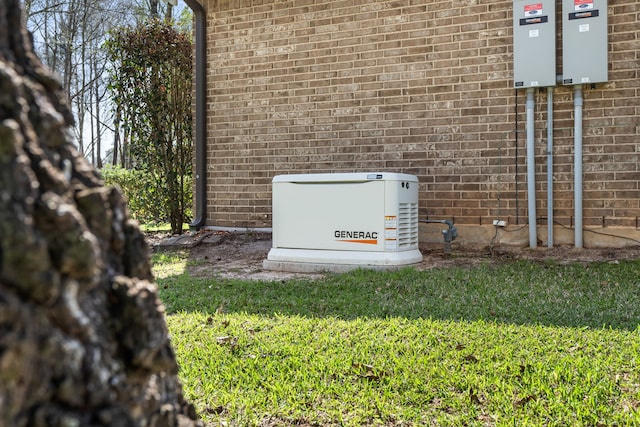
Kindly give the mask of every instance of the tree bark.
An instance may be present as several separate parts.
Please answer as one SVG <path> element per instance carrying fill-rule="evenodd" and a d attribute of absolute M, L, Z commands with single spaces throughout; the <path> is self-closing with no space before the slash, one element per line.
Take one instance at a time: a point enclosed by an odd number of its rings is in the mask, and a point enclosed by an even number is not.
<path fill-rule="evenodd" d="M 148 247 L 141 232 L 129 217 L 124 199 L 117 190 L 104 187 L 100 176 L 77 151 L 70 140 L 69 131 L 73 119 L 62 87 L 44 68 L 34 54 L 30 39 L 23 25 L 19 0 L 1 0 L 0 5 L 0 426 L 201 426 L 193 407 L 183 397 L 177 375 L 178 368 L 169 340 L 162 307 L 151 272 Z"/>

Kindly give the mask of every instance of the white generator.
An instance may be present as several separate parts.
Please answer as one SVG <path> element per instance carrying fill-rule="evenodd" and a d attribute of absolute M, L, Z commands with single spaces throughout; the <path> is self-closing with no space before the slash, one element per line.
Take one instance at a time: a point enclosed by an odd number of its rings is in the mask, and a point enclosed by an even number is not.
<path fill-rule="evenodd" d="M 327 265 L 352 266 L 399 266 L 422 262 L 418 238 L 418 181 L 415 175 L 382 172 L 378 173 L 294 174 L 275 176 L 272 181 L 273 245 L 264 264 L 265 269 L 303 271 L 333 270 Z M 299 263 L 306 264 L 308 268 L 300 267 Z"/>

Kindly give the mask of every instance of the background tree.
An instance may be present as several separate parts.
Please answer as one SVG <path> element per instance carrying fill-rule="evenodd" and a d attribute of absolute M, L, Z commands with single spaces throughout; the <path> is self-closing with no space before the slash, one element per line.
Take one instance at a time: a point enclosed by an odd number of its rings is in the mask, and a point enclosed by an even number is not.
<path fill-rule="evenodd" d="M 193 47 L 189 35 L 177 30 L 164 20 L 153 19 L 134 27 L 123 27 L 113 30 L 106 45 L 108 57 L 112 64 L 111 71 L 110 88 L 119 122 L 117 127 L 122 130 L 124 144 L 119 154 L 122 164 L 147 171 L 155 179 L 155 187 L 166 210 L 166 215 L 171 225 L 172 233 L 181 233 L 183 223 L 187 220 L 186 211 L 191 202 L 191 194 L 188 185 L 192 171 L 192 117 Z"/>
<path fill-rule="evenodd" d="M 33 34 L 36 51 L 46 66 L 60 78 L 66 96 L 71 104 L 76 126 L 72 129 L 75 141 L 80 151 L 97 166 L 101 165 L 102 136 L 110 126 L 104 119 L 105 101 L 106 84 L 104 79 L 106 59 L 101 47 L 112 22 L 122 22 L 122 19 L 129 19 L 126 4 L 118 0 L 27 0 L 24 5 L 29 28 Z"/>
<path fill-rule="evenodd" d="M 114 150 L 109 148 L 115 141 L 119 142 L 120 134 L 115 134 L 113 110 L 107 91 L 107 60 L 103 46 L 110 30 L 116 25 L 134 24 L 153 16 L 163 16 L 170 21 L 173 13 L 173 6 L 168 4 L 163 0 L 23 0 L 23 9 L 27 24 L 34 37 L 35 50 L 45 65 L 60 78 L 65 93 L 71 104 L 76 126 L 71 129 L 78 149 L 93 164 L 100 168 L 106 152 L 111 152 L 111 161 L 117 162 L 117 158 L 113 159 Z M 189 13 L 189 8 L 184 8 L 183 13 Z"/>

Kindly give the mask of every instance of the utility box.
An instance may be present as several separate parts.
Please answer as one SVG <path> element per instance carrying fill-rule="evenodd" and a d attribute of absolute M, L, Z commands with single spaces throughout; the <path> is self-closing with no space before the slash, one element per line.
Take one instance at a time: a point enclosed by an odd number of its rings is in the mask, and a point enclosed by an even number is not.
<path fill-rule="evenodd" d="M 418 181 L 415 175 L 371 172 L 367 173 L 306 174 L 279 175 L 272 179 L 273 233 L 273 244 L 264 265 L 265 269 L 303 271 L 330 269 L 326 265 L 388 266 L 412 264 L 423 260 L 418 247 Z M 293 268 L 295 263 L 306 264 L 312 268 Z"/>
<path fill-rule="evenodd" d="M 555 0 L 513 0 L 513 39 L 514 61 L 514 88 L 549 87 L 556 85 L 556 33 Z"/>
<path fill-rule="evenodd" d="M 604 82 L 608 81 L 608 45 L 607 0 L 563 0 L 563 84 L 568 85 L 574 85 Z"/>

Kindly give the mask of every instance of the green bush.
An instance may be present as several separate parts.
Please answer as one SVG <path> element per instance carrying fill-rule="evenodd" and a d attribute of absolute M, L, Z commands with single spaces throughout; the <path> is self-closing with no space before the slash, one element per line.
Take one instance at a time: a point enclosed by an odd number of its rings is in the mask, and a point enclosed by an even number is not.
<path fill-rule="evenodd" d="M 101 171 L 106 185 L 119 187 L 127 200 L 131 217 L 143 224 L 155 224 L 167 222 L 166 204 L 162 197 L 162 192 L 158 191 L 155 181 L 150 173 L 145 171 L 132 169 L 126 169 L 119 166 L 107 165 Z"/>
<path fill-rule="evenodd" d="M 193 218 L 193 199 L 194 197 L 193 192 L 194 184 L 192 175 L 185 175 L 184 178 L 183 188 L 184 192 L 183 202 L 184 212 L 184 219 L 185 223 L 190 223 Z"/>
<path fill-rule="evenodd" d="M 106 52 L 111 65 L 109 83 L 109 88 L 118 116 L 118 123 L 121 129 L 128 134 L 128 147 L 122 150 L 122 164 L 149 171 L 155 183 L 155 193 L 164 195 L 156 201 L 164 213 L 162 220 L 169 223 L 172 233 L 181 233 L 185 222 L 189 221 L 191 201 L 190 178 L 192 171 L 193 140 L 192 135 L 192 108 L 193 46 L 189 33 L 181 33 L 164 20 L 152 19 L 131 27 L 121 27 L 113 30 L 105 44 Z M 137 215 L 155 214 L 152 205 L 142 204 L 143 211 Z M 137 191 L 134 196 L 147 197 Z"/>

